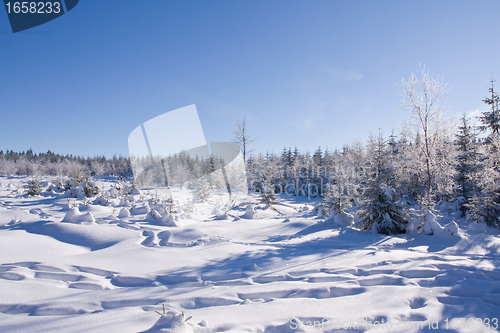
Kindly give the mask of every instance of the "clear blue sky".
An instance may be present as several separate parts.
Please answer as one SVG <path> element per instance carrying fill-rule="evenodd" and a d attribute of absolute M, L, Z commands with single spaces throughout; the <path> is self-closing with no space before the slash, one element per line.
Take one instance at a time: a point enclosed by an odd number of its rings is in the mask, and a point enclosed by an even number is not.
<path fill-rule="evenodd" d="M 127 139 L 130 132 L 140 124 L 165 112 L 195 103 L 208 141 L 229 141 L 235 119 L 246 115 L 250 133 L 258 138 L 253 147 L 258 151 L 281 151 L 284 145 L 312 151 L 319 147 L 339 148 L 357 138 L 364 140 L 380 128 L 386 136 L 410 115 L 400 113 L 396 105 L 401 101 L 396 84 L 425 63 L 435 75 L 442 74 L 452 89 L 443 99 L 451 115 L 486 109 L 481 100 L 485 97 L 492 71 L 500 85 L 500 1 L 317 1 L 229 0 L 225 1 L 149 0 L 82 0 L 72 11 L 55 20 L 24 32 L 12 34 L 5 9 L 0 9 L 0 149 L 47 151 L 84 156 L 128 154 Z"/>

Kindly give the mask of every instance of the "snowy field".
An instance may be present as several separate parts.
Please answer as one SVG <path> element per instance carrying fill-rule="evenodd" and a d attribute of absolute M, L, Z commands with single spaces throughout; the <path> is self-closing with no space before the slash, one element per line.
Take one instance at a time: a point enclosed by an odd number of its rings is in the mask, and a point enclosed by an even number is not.
<path fill-rule="evenodd" d="M 167 190 L 143 190 L 127 198 L 114 188 L 115 180 L 99 180 L 99 187 L 109 189 L 107 198 L 67 198 L 67 193 L 46 190 L 55 178 L 43 178 L 43 191 L 40 196 L 26 197 L 24 187 L 30 178 L 0 177 L 0 332 L 438 332 L 491 332 L 500 330 L 500 245 L 499 230 L 464 221 L 452 207 L 441 206 L 437 221 L 443 226 L 454 220 L 459 226 L 458 235 L 437 228 L 433 236 L 417 233 L 395 236 L 378 235 L 339 226 L 316 216 L 314 199 L 281 196 L 275 211 L 265 207 L 255 198 L 245 198 L 225 215 L 221 202 L 228 199 L 212 195 L 207 202 L 192 201 L 193 193 L 188 190 L 171 190 L 175 203 L 165 204 Z M 249 200 L 254 209 L 247 209 Z"/>

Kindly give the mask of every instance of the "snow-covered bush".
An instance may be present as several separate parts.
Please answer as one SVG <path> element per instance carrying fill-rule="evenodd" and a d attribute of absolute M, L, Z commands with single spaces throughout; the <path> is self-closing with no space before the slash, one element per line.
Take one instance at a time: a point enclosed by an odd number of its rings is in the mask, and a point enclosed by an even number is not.
<path fill-rule="evenodd" d="M 186 213 L 194 213 L 196 210 L 192 196 L 191 198 L 189 195 L 186 201 L 182 206 L 182 210 Z"/>
<path fill-rule="evenodd" d="M 108 197 L 99 196 L 91 203 L 94 205 L 108 206 L 111 205 L 111 204 Z"/>
<path fill-rule="evenodd" d="M 169 212 L 167 213 L 171 214 L 175 213 L 175 208 L 176 204 L 172 197 L 170 197 L 166 199 L 163 201 L 164 208 L 164 211 Z"/>
<path fill-rule="evenodd" d="M 77 176 L 71 178 L 66 182 L 65 187 L 65 192 L 68 198 L 78 198 L 91 197 L 96 195 L 100 193 L 100 190 L 95 181 L 94 181 L 87 177 Z"/>
<path fill-rule="evenodd" d="M 429 211 L 426 216 L 424 220 L 424 223 L 422 228 L 422 232 L 428 235 L 441 234 L 443 233 L 444 229 L 441 225 L 437 222 L 436 217 L 433 213 Z"/>
<path fill-rule="evenodd" d="M 65 190 L 65 183 L 61 180 L 60 179 L 55 182 L 56 183 L 51 183 L 48 187 L 46 191 L 48 192 L 59 193 L 63 193 Z"/>
<path fill-rule="evenodd" d="M 318 214 L 318 217 L 322 217 L 325 218 L 334 215 L 339 215 L 345 214 L 347 209 L 349 209 L 352 205 L 351 200 L 339 187 L 335 186 L 331 186 L 325 193 L 322 200 L 320 202 L 315 208 Z"/>
<path fill-rule="evenodd" d="M 458 235 L 459 233 L 459 229 L 458 224 L 454 221 L 452 221 L 444 226 L 444 230 L 452 235 Z"/>
<path fill-rule="evenodd" d="M 91 212 L 83 213 L 81 213 L 77 207 L 72 207 L 74 208 L 69 209 L 65 216 L 62 220 L 61 222 L 66 222 L 78 224 L 84 223 L 84 222 L 93 224 L 94 222 L 95 224 L 95 219 Z"/>
<path fill-rule="evenodd" d="M 257 213 L 252 205 L 248 205 L 245 212 L 240 218 L 247 219 L 256 219 L 257 217 Z"/>
<path fill-rule="evenodd" d="M 25 188 L 27 189 L 26 193 L 28 196 L 32 196 L 39 195 L 42 191 L 42 186 L 39 180 L 35 177 L 32 177 L 28 182 L 28 183 Z"/>
<path fill-rule="evenodd" d="M 264 203 L 268 207 L 274 210 L 275 210 L 274 205 L 278 203 L 276 194 L 275 193 L 273 185 L 272 185 L 267 182 L 266 182 L 263 187 L 261 196 L 260 197 L 260 201 Z"/>
<path fill-rule="evenodd" d="M 194 189 L 193 192 L 194 198 L 198 200 L 205 201 L 205 202 L 209 199 L 214 188 L 212 181 L 209 175 L 206 175 L 202 177 L 193 182 L 191 185 Z"/>

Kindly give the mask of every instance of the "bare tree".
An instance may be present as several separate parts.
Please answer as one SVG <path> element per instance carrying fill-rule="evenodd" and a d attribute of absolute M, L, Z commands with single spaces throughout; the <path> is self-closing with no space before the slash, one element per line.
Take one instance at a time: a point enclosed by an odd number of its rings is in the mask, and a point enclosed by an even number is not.
<path fill-rule="evenodd" d="M 247 128 L 246 116 L 242 118 L 237 118 L 235 124 L 235 128 L 233 131 L 233 142 L 237 144 L 240 148 L 243 155 L 244 162 L 246 163 L 246 159 L 247 155 L 251 153 L 254 149 L 249 149 L 249 145 L 255 141 L 254 137 L 249 136 Z"/>
<path fill-rule="evenodd" d="M 402 90 L 403 101 L 400 109 L 412 111 L 412 123 L 416 128 L 416 134 L 421 135 L 421 140 L 415 143 L 423 155 L 425 172 L 425 183 L 426 193 L 425 197 L 429 199 L 433 186 L 433 180 L 434 149 L 439 137 L 439 124 L 441 117 L 441 109 L 438 103 L 438 99 L 447 91 L 447 84 L 443 84 L 442 77 L 433 78 L 429 71 L 425 66 L 420 68 L 420 77 L 418 77 L 412 72 L 408 80 L 402 79 L 400 86 Z M 427 204 L 427 208 L 430 208 L 430 201 L 426 199 Z"/>

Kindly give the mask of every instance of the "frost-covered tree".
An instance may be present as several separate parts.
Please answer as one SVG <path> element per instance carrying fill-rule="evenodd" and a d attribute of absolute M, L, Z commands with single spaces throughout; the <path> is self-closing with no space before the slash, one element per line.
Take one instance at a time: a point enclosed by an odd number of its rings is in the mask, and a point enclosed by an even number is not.
<path fill-rule="evenodd" d="M 477 119 L 483 124 L 479 127 L 482 131 L 491 130 L 490 137 L 499 137 L 500 131 L 500 98 L 499 93 L 495 91 L 494 86 L 495 81 L 492 77 L 491 82 L 491 87 L 488 89 L 491 94 L 491 97 L 486 97 L 483 101 L 491 107 L 491 110 L 489 111 L 482 112 L 482 116 Z"/>
<path fill-rule="evenodd" d="M 249 145 L 255 141 L 255 138 L 250 136 L 248 132 L 248 128 L 246 119 L 246 115 L 245 117 L 236 119 L 235 128 L 233 131 L 233 142 L 237 144 L 240 148 L 242 153 L 244 162 L 246 162 L 248 155 L 254 150 L 249 148 Z"/>
<path fill-rule="evenodd" d="M 273 206 L 278 203 L 277 198 L 274 187 L 269 181 L 265 181 L 262 189 L 262 193 L 260 197 L 260 200 L 268 207 L 272 209 L 272 210 L 276 210 Z"/>
<path fill-rule="evenodd" d="M 361 225 L 364 230 L 373 230 L 383 234 L 395 234 L 404 233 L 407 222 L 404 210 L 398 202 L 397 194 L 392 185 L 394 178 L 393 168 L 390 158 L 390 153 L 384 140 L 381 134 L 376 139 L 370 138 L 367 150 L 368 156 L 368 162 L 365 183 L 366 188 L 362 197 L 363 203 L 358 214 L 361 220 Z"/>
<path fill-rule="evenodd" d="M 483 116 L 478 118 L 483 124 L 479 129 L 486 130 L 490 130 L 487 139 L 483 141 L 484 157 L 482 160 L 482 168 L 477 174 L 478 193 L 472 197 L 470 208 L 469 220 L 481 220 L 492 226 L 500 227 L 500 138 L 499 134 L 500 126 L 500 113 L 499 106 L 500 98 L 494 88 L 494 80 L 492 79 L 492 85 L 489 91 L 491 94 L 491 98 L 486 98 L 482 101 L 491 106 L 491 111 L 487 112 L 483 112 Z"/>
<path fill-rule="evenodd" d="M 26 186 L 27 194 L 28 196 L 32 196 L 39 195 L 42 191 L 42 186 L 39 180 L 35 177 L 34 177 L 29 180 L 27 185 Z"/>
<path fill-rule="evenodd" d="M 446 85 L 439 76 L 435 79 L 430 73 L 426 66 L 420 68 L 420 77 L 418 77 L 412 72 L 408 80 L 402 79 L 401 85 L 403 100 L 401 107 L 404 110 L 409 110 L 412 115 L 412 120 L 416 133 L 422 135 L 419 141 L 415 140 L 415 144 L 422 154 L 423 159 L 422 162 L 425 172 L 424 185 L 426 189 L 426 194 L 420 199 L 427 210 L 431 209 L 432 205 L 431 195 L 433 194 L 436 168 L 436 140 L 439 136 L 440 131 L 439 126 L 441 118 L 441 109 L 438 103 L 439 99 L 446 91 Z"/>
<path fill-rule="evenodd" d="M 317 207 L 319 217 L 327 217 L 333 215 L 342 215 L 346 214 L 348 209 L 352 206 L 351 198 L 345 193 L 340 185 L 332 185 L 327 188 L 322 199 Z"/>
<path fill-rule="evenodd" d="M 481 155 L 479 151 L 479 146 L 476 134 L 473 129 L 469 124 L 469 121 L 464 113 L 461 119 L 458 133 L 456 135 L 455 145 L 458 152 L 456 159 L 455 168 L 457 172 L 455 179 L 456 186 L 455 190 L 460 203 L 460 209 L 464 217 L 471 206 L 473 197 L 478 195 L 480 191 L 478 183 L 478 172 L 480 172 L 482 167 L 481 159 Z"/>

